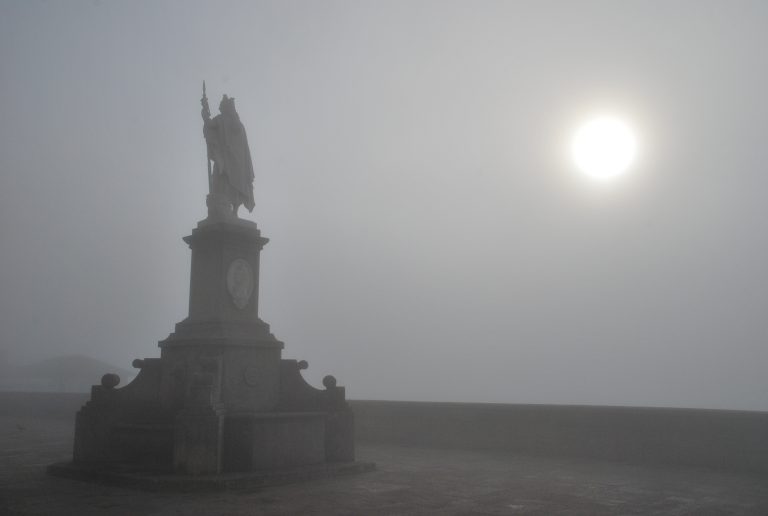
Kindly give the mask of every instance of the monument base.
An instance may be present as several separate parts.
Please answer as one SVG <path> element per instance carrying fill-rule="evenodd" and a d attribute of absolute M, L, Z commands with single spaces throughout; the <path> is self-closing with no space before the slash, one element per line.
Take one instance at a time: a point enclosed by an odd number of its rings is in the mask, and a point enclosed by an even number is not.
<path fill-rule="evenodd" d="M 314 480 L 338 476 L 369 472 L 375 470 L 375 464 L 371 462 L 352 461 L 340 463 L 323 463 L 291 468 L 194 476 L 147 470 L 136 470 L 134 465 L 109 464 L 109 466 L 66 462 L 52 464 L 46 469 L 49 475 L 113 486 L 157 492 L 189 492 L 252 489 Z"/>
<path fill-rule="evenodd" d="M 253 483 L 273 483 L 278 479 L 299 479 L 344 469 L 342 463 L 354 465 L 354 417 L 346 400 L 345 391 L 330 374 L 323 379 L 324 390 L 311 387 L 300 374 L 308 365 L 303 361 L 282 359 L 283 344 L 270 333 L 268 325 L 258 317 L 258 282 L 259 254 L 266 241 L 254 223 L 247 221 L 205 220 L 185 240 L 192 249 L 189 316 L 177 324 L 173 333 L 160 343 L 161 357 L 133 361 L 140 372 L 131 383 L 120 389 L 117 375 L 105 374 L 100 385 L 93 385 L 90 399 L 76 415 L 73 464 L 68 467 L 57 465 L 50 471 L 94 478 L 105 476 L 121 484 L 173 482 L 174 475 L 205 478 L 204 483 L 234 482 L 232 474 Z M 183 485 L 198 485 L 196 479 Z"/>

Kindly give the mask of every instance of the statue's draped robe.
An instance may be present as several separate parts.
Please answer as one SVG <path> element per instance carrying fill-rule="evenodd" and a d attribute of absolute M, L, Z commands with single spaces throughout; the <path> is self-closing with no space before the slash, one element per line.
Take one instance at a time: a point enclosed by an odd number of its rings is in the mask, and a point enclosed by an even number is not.
<path fill-rule="evenodd" d="M 214 163 L 212 188 L 217 193 L 225 195 L 230 202 L 236 206 L 242 204 L 250 211 L 254 209 L 253 186 L 254 172 L 245 130 L 236 113 L 224 113 L 217 116 L 204 125 L 204 132 L 208 147 L 209 157 Z"/>

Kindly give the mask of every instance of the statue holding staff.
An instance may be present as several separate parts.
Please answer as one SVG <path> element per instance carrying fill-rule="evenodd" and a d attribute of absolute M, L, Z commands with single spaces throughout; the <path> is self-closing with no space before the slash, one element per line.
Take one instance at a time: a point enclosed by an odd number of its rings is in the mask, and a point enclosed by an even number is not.
<path fill-rule="evenodd" d="M 209 215 L 227 218 L 232 216 L 237 217 L 238 206 L 243 205 L 251 212 L 254 208 L 253 185 L 254 173 L 245 129 L 235 108 L 234 99 L 224 94 L 219 106 L 220 114 L 211 118 L 205 90 L 205 83 L 203 83 L 202 116 L 204 122 L 203 131 L 207 143 L 209 192 L 208 201 Z"/>

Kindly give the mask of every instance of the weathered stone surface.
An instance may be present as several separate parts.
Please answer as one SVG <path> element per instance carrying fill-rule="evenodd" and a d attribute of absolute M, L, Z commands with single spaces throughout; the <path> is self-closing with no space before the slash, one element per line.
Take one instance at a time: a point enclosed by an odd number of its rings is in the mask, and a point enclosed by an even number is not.
<path fill-rule="evenodd" d="M 223 408 L 212 406 L 209 400 L 199 399 L 199 406 L 191 405 L 181 410 L 177 415 L 174 422 L 174 430 L 173 471 L 180 474 L 198 475 L 215 474 L 222 472 L 222 462 Z M 202 390 L 210 395 L 210 390 Z"/>
<path fill-rule="evenodd" d="M 225 423 L 225 443 L 223 471 L 228 472 L 277 469 L 325 462 L 325 435 L 327 414 L 322 412 L 273 412 L 269 413 L 228 417 Z"/>

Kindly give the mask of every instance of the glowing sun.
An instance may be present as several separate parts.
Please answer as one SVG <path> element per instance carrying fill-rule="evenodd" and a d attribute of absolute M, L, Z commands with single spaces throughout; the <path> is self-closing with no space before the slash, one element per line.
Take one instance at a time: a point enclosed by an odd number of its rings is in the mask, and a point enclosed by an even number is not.
<path fill-rule="evenodd" d="M 572 139 L 571 149 L 573 160 L 578 168 L 592 178 L 601 179 L 606 179 L 621 175 L 628 170 L 636 154 L 636 139 L 630 127 L 621 119 L 609 116 L 601 116 L 589 120 L 579 127 Z"/>

